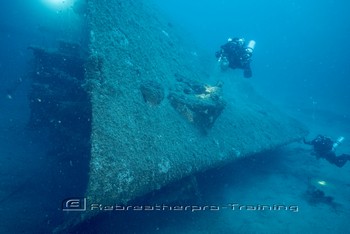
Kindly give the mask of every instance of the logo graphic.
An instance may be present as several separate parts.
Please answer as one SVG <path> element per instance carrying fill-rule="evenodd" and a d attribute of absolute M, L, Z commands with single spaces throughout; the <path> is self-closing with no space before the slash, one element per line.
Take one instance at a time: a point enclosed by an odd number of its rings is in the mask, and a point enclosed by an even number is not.
<path fill-rule="evenodd" d="M 86 198 L 68 198 L 70 199 L 65 199 L 62 204 L 62 210 L 65 211 L 86 211 Z"/>

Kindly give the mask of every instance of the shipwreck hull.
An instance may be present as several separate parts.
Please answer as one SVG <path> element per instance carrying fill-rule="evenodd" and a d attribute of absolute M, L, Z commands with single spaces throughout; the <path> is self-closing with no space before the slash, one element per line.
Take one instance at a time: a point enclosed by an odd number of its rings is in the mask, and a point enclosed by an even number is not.
<path fill-rule="evenodd" d="M 94 204 L 110 205 L 115 204 L 125 204 L 129 201 L 180 179 L 233 161 L 254 154 L 273 149 L 300 139 L 307 134 L 307 130 L 298 122 L 284 114 L 254 92 L 248 83 L 254 80 L 237 79 L 231 83 L 230 92 L 235 92 L 234 99 L 220 104 L 222 109 L 215 118 L 215 122 L 203 126 L 196 124 L 194 119 L 176 109 L 171 96 L 179 76 L 198 81 L 203 80 L 205 69 L 198 66 L 197 58 L 179 38 L 175 29 L 148 5 L 136 0 L 89 0 L 88 5 L 88 16 L 90 35 L 89 54 L 85 67 L 86 88 L 90 94 L 92 114 L 91 139 L 91 154 L 89 178 L 86 194 L 87 202 L 87 210 L 78 222 L 99 213 L 90 209 L 89 205 Z M 145 98 L 144 86 L 155 81 L 156 93 L 151 94 L 149 99 Z M 222 99 L 226 99 L 223 87 Z"/>
<path fill-rule="evenodd" d="M 184 48 L 175 31 L 150 8 L 136 1 L 124 0 L 112 1 L 89 1 L 90 45 L 90 60 L 86 75 L 91 83 L 92 125 L 92 143 L 89 186 L 86 194 L 88 199 L 94 202 L 110 204 L 116 202 L 123 203 L 181 178 L 246 156 L 283 145 L 301 138 L 306 132 L 303 126 L 282 113 L 256 94 L 245 80 L 237 80 L 235 87 L 235 103 L 230 103 L 207 135 L 200 134 L 197 128 L 177 112 L 166 98 L 156 106 L 148 104 L 143 98 L 140 87 L 144 81 L 153 80 L 163 84 L 165 90 L 169 90 L 175 82 L 176 74 L 180 73 L 185 77 L 201 80 L 200 68 L 196 67 L 195 58 L 188 48 Z"/>

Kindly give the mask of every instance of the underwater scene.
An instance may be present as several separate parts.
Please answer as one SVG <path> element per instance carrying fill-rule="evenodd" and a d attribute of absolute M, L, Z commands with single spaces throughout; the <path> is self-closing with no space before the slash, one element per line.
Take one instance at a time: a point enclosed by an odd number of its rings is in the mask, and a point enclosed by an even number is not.
<path fill-rule="evenodd" d="M 298 0 L 245 1 L 227 0 L 26 0 L 1 1 L 0 28 L 0 67 L 2 84 L 0 90 L 0 233 L 247 233 L 350 233 L 350 72 L 349 59 L 350 23 L 348 15 L 349 3 L 343 0 L 304 1 Z"/>

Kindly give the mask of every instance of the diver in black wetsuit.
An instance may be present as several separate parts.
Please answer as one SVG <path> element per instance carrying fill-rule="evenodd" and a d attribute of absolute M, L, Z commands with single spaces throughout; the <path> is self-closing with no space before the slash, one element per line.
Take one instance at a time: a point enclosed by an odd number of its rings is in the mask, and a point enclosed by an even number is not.
<path fill-rule="evenodd" d="M 216 52 L 216 57 L 220 63 L 221 69 L 224 70 L 228 67 L 234 69 L 238 68 L 243 69 L 245 78 L 250 78 L 252 75 L 252 71 L 250 67 L 251 58 L 252 56 L 255 45 L 255 41 L 251 40 L 246 46 L 244 38 L 229 38 L 227 43 L 221 46 L 221 50 Z"/>
<path fill-rule="evenodd" d="M 316 138 L 311 141 L 306 141 L 304 138 L 304 143 L 310 145 L 312 145 L 314 150 L 313 154 L 316 155 L 316 159 L 323 158 L 325 159 L 332 164 L 334 164 L 338 167 L 342 167 L 347 163 L 345 162 L 350 161 L 350 155 L 346 154 L 343 154 L 339 156 L 336 156 L 335 151 L 336 147 L 344 140 L 344 137 L 339 137 L 335 142 L 333 141 L 329 138 L 322 135 L 318 135 Z"/>

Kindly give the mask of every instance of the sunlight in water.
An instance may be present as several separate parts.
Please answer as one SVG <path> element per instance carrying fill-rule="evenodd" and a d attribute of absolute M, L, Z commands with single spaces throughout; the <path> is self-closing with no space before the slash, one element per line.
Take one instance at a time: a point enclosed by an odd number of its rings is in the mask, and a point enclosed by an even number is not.
<path fill-rule="evenodd" d="M 72 7 L 75 1 L 76 0 L 41 0 L 46 6 L 54 10 L 60 11 L 58 10 L 64 10 L 69 8 Z"/>

